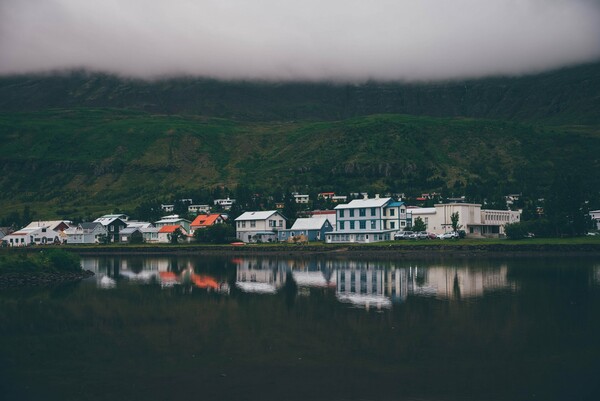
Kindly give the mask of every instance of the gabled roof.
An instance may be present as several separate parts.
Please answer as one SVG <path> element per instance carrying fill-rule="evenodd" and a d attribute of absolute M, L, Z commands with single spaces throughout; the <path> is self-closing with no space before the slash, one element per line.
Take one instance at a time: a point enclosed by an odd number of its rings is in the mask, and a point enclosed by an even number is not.
<path fill-rule="evenodd" d="M 63 220 L 59 220 L 57 221 L 34 221 L 28 224 L 25 228 L 31 228 L 35 229 L 40 228 L 47 228 L 52 230 L 56 230 L 59 226 L 64 225 L 67 229 L 71 223 L 71 221 Z"/>
<path fill-rule="evenodd" d="M 105 226 L 109 225 L 118 220 L 119 221 L 124 225 L 126 225 L 126 221 L 118 217 L 120 215 L 106 215 L 101 217 L 94 220 L 94 222 L 100 223 L 104 226 Z"/>
<path fill-rule="evenodd" d="M 240 221 L 261 220 L 265 220 L 269 218 L 274 214 L 276 213 L 280 215 L 282 217 L 287 220 L 283 215 L 276 210 L 272 210 L 268 211 L 259 211 L 245 212 L 234 221 Z"/>
<path fill-rule="evenodd" d="M 98 222 L 84 222 L 80 223 L 80 225 L 83 230 L 88 230 L 92 231 L 98 226 L 102 226 L 102 224 Z"/>
<path fill-rule="evenodd" d="M 188 223 L 192 223 L 190 221 L 184 218 L 169 216 L 165 217 L 164 217 L 160 220 L 155 222 L 155 224 L 163 224 L 174 223 L 184 221 Z"/>
<path fill-rule="evenodd" d="M 328 221 L 328 217 L 317 217 L 313 218 L 298 218 L 290 230 L 318 230 L 322 229 L 324 224 Z"/>
<path fill-rule="evenodd" d="M 202 215 L 198 215 L 191 224 L 191 226 L 196 227 L 204 227 L 214 225 L 218 219 L 221 215 L 222 214 L 215 213 L 217 214 Z"/>
<path fill-rule="evenodd" d="M 156 233 L 160 232 L 160 228 L 154 227 L 143 227 L 139 230 L 143 233 Z"/>
<path fill-rule="evenodd" d="M 336 210 L 341 209 L 369 208 L 376 207 L 381 207 L 385 205 L 393 199 L 388 197 L 388 198 L 361 199 L 356 199 L 347 204 L 342 204 L 335 207 Z"/>
<path fill-rule="evenodd" d="M 185 231 L 182 226 L 178 225 L 167 225 L 160 228 L 159 233 L 172 233 L 179 229 L 183 231 Z"/>
<path fill-rule="evenodd" d="M 404 202 L 398 201 L 393 201 L 386 205 L 386 207 L 398 207 L 404 205 Z"/>
<path fill-rule="evenodd" d="M 130 235 L 137 231 L 140 232 L 141 232 L 140 228 L 138 227 L 127 227 L 123 229 L 120 232 L 121 235 Z"/>

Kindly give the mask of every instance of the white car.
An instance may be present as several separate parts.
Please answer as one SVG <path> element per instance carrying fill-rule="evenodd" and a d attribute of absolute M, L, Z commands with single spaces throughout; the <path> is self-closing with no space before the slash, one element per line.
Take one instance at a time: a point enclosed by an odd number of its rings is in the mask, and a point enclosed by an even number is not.
<path fill-rule="evenodd" d="M 446 233 L 438 235 L 438 238 L 441 239 L 454 239 L 459 238 L 459 236 L 457 232 L 446 232 Z"/>

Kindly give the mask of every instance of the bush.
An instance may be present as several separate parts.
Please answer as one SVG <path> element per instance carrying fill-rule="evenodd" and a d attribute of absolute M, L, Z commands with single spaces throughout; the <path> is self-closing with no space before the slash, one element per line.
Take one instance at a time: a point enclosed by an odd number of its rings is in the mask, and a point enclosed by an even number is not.
<path fill-rule="evenodd" d="M 235 236 L 235 230 L 232 226 L 225 224 L 216 224 L 205 228 L 199 229 L 194 232 L 194 236 L 197 242 L 205 243 L 220 244 L 230 243 Z"/>
<path fill-rule="evenodd" d="M 80 257 L 72 253 L 63 250 L 57 249 L 52 249 L 46 252 L 46 258 L 48 261 L 48 267 L 57 271 L 66 271 L 73 272 L 81 270 L 81 266 Z"/>
<path fill-rule="evenodd" d="M 514 240 L 522 239 L 526 237 L 528 233 L 525 228 L 523 224 L 524 223 L 510 223 L 505 225 L 505 231 L 507 238 Z"/>
<path fill-rule="evenodd" d="M 77 255 L 58 249 L 53 249 L 35 254 L 29 254 L 23 253 L 0 256 L 0 273 L 32 273 L 52 271 L 59 272 L 75 272 L 81 270 L 80 259 Z"/>

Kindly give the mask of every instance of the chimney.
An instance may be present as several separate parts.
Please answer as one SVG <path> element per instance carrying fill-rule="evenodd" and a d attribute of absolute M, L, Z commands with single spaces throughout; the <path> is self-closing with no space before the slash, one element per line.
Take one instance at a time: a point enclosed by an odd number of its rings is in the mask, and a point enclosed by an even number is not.
<path fill-rule="evenodd" d="M 379 199 L 380 198 L 380 194 L 375 194 L 375 199 Z"/>
<path fill-rule="evenodd" d="M 363 195 L 363 199 L 368 199 L 368 193 L 364 193 Z"/>

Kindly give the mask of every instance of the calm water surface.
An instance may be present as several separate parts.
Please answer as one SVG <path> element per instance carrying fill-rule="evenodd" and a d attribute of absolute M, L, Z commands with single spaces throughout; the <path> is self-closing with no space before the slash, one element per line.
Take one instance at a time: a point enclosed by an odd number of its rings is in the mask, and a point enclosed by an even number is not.
<path fill-rule="evenodd" d="M 4 290 L 0 292 L 0 400 L 600 400 L 600 261 L 585 259 L 450 259 L 431 261 L 262 257 L 121 257 L 83 258 L 83 265 L 97 274 L 82 283 L 47 289 Z"/>

